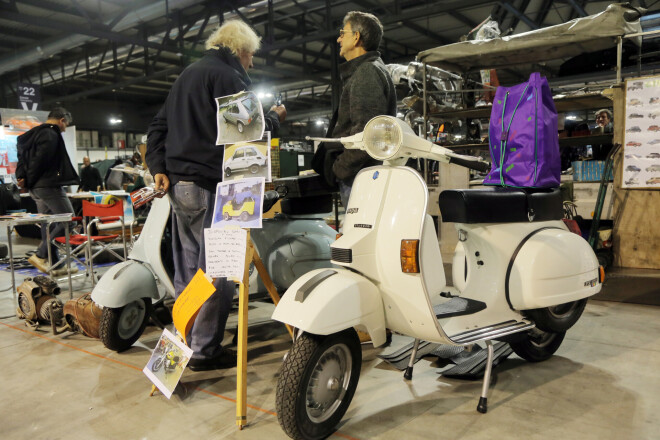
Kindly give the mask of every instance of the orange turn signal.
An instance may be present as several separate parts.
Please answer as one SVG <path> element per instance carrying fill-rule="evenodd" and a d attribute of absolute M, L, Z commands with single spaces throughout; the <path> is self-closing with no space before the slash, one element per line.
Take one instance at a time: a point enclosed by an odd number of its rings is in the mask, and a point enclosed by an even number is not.
<path fill-rule="evenodd" d="M 400 254 L 401 266 L 402 272 L 407 273 L 420 273 L 418 256 L 419 248 L 419 240 L 401 240 Z"/>
<path fill-rule="evenodd" d="M 604 282 L 605 278 L 605 270 L 603 266 L 599 266 L 599 277 L 601 285 Z"/>

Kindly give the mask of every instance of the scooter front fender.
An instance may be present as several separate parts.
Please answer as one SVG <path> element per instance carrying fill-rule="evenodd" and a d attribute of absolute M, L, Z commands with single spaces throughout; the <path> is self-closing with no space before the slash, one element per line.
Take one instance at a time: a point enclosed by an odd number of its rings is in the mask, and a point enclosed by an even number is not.
<path fill-rule="evenodd" d="M 309 333 L 323 335 L 335 333 L 351 327 L 364 328 L 370 335 L 374 346 L 382 345 L 386 341 L 385 318 L 382 299 L 378 289 L 372 282 L 363 276 L 349 270 L 338 268 L 329 268 L 310 271 L 295 281 L 282 297 L 271 318 Z"/>
<path fill-rule="evenodd" d="M 138 299 L 142 298 L 149 297 L 156 301 L 161 299 L 153 273 L 143 263 L 133 260 L 129 260 L 115 265 L 104 274 L 94 288 L 91 295 L 92 300 L 96 303 L 104 307 L 115 308 L 122 307 Z"/>

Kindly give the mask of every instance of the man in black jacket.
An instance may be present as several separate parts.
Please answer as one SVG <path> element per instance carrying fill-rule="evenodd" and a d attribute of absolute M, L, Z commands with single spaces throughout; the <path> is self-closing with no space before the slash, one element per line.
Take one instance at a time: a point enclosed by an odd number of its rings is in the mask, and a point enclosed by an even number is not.
<path fill-rule="evenodd" d="M 48 214 L 75 213 L 63 187 L 67 185 L 75 185 L 79 183 L 79 178 L 69 158 L 61 133 L 73 123 L 70 113 L 62 107 L 57 107 L 50 112 L 46 123 L 35 127 L 18 137 L 17 146 L 18 162 L 16 172 L 17 183 L 20 187 L 29 189 L 30 195 L 35 202 L 39 213 Z M 35 254 L 27 260 L 44 273 L 48 271 L 48 245 L 46 228 L 41 228 L 42 241 Z M 51 224 L 50 236 L 54 238 L 64 234 L 64 223 Z M 51 242 L 51 256 L 54 262 L 59 260 L 57 249 Z M 55 276 L 67 272 L 65 268 L 53 271 Z M 71 266 L 71 272 L 77 272 L 77 267 Z"/>
<path fill-rule="evenodd" d="M 150 124 L 148 132 L 146 162 L 154 178 L 156 189 L 168 191 L 172 205 L 173 255 L 175 268 L 174 285 L 177 298 L 200 267 L 205 270 L 204 228 L 211 227 L 216 186 L 222 179 L 223 146 L 216 146 L 217 130 L 217 111 L 215 98 L 231 95 L 248 89 L 251 82 L 246 72 L 252 65 L 252 57 L 260 45 L 260 39 L 246 23 L 235 19 L 226 22 L 211 35 L 206 43 L 207 52 L 200 60 L 187 67 L 175 82 L 164 105 Z M 192 329 L 186 339 L 194 351 L 188 366 L 194 371 L 233 367 L 236 363 L 236 356 L 234 352 L 222 348 L 221 344 L 235 289 L 234 282 L 220 277 L 215 283 L 216 291 L 201 307 Z M 266 130 L 276 131 L 286 115 L 286 109 L 282 105 L 273 107 L 265 116 Z"/>
<path fill-rule="evenodd" d="M 378 115 L 396 115 L 397 100 L 394 85 L 377 50 L 383 34 L 383 28 L 377 17 L 368 13 L 353 11 L 346 14 L 343 21 L 344 25 L 337 40 L 340 45 L 340 54 L 347 62 L 339 66 L 343 86 L 338 109 L 336 124 L 329 136 L 334 138 L 348 136 L 361 132 L 368 121 Z M 361 169 L 378 163 L 362 150 L 345 150 L 335 160 L 332 169 L 338 181 L 343 207 L 347 206 L 354 178 Z"/>
<path fill-rule="evenodd" d="M 100 191 L 103 186 L 103 182 L 99 170 L 92 165 L 89 157 L 85 156 L 83 159 L 83 166 L 81 169 L 81 176 L 80 174 L 81 184 L 78 191 Z"/>

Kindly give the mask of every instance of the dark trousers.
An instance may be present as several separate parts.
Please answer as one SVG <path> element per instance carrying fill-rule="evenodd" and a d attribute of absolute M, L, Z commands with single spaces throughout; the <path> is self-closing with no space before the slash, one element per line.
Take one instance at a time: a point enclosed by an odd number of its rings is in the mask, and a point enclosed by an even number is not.
<path fill-rule="evenodd" d="M 62 187 L 54 187 L 52 188 L 34 188 L 30 189 L 30 195 L 36 204 L 38 213 L 43 214 L 52 214 L 75 213 L 70 201 Z M 41 227 L 41 236 L 42 240 L 36 252 L 37 257 L 44 259 L 48 259 L 48 252 L 47 231 L 45 227 Z M 51 240 L 56 237 L 65 235 L 65 231 L 66 223 L 54 223 L 50 225 L 50 234 Z M 50 242 L 51 250 L 51 255 L 53 260 L 53 264 L 59 260 L 57 248 Z"/>

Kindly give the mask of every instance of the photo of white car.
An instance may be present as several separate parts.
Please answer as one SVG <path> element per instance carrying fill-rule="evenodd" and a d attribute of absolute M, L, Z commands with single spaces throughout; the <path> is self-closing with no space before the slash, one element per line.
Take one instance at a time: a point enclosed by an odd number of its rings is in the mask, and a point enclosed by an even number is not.
<path fill-rule="evenodd" d="M 228 178 L 234 172 L 247 170 L 252 174 L 257 174 L 261 168 L 266 166 L 267 162 L 267 157 L 260 152 L 256 146 L 249 144 L 236 148 L 230 159 L 229 157 L 225 162 L 225 174 Z"/>
<path fill-rule="evenodd" d="M 225 121 L 234 125 L 235 125 L 239 133 L 243 133 L 245 131 L 245 127 L 251 124 L 259 114 L 258 102 L 250 95 L 236 100 L 225 103 L 219 109 Z"/>

